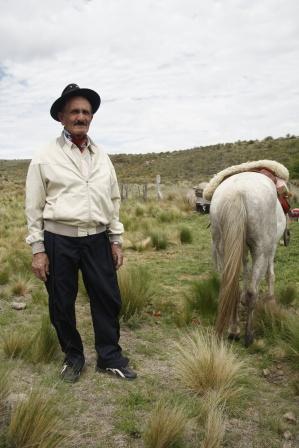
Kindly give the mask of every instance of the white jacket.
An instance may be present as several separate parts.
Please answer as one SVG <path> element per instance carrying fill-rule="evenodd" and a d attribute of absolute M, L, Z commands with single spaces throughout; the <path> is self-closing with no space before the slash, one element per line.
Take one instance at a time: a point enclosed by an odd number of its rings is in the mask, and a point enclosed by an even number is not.
<path fill-rule="evenodd" d="M 34 246 L 42 247 L 44 227 L 44 220 L 84 228 L 94 228 L 100 225 L 106 226 L 111 240 L 120 241 L 124 229 L 119 219 L 120 194 L 114 168 L 107 154 L 91 141 L 89 147 L 91 151 L 92 165 L 89 176 L 83 177 L 78 163 L 78 159 L 74 156 L 72 148 L 67 144 L 63 135 L 46 146 L 43 150 L 33 157 L 28 170 L 26 185 L 26 211 L 29 234 L 25 241 L 32 246 L 35 253 Z"/>

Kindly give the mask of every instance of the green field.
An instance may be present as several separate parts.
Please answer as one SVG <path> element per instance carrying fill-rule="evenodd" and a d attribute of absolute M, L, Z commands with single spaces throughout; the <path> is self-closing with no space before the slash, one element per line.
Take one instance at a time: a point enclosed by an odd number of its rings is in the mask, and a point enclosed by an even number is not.
<path fill-rule="evenodd" d="M 295 171 L 298 158 L 298 139 L 264 140 L 264 157 L 248 154 L 248 145 L 254 149 L 258 143 L 238 143 L 233 156 L 226 145 L 203 150 L 198 172 L 191 159 L 201 153 L 197 150 L 159 155 L 129 156 L 114 156 L 120 182 L 153 182 L 157 172 L 162 176 L 164 200 L 156 202 L 153 189 L 149 190 L 149 199 L 146 203 L 135 195 L 122 203 L 121 217 L 126 229 L 124 245 L 125 261 L 120 280 L 127 285 L 128 300 L 134 301 L 132 289 L 140 288 L 140 308 L 131 317 L 125 313 L 121 320 L 121 344 L 139 378 L 133 382 L 125 382 L 94 372 L 96 360 L 88 300 L 81 281 L 77 303 L 78 326 L 84 341 L 87 363 L 80 381 L 72 386 L 59 380 L 59 370 L 63 360 L 45 320 L 43 330 L 40 325 L 47 314 L 47 298 L 43 284 L 33 277 L 30 271 L 31 257 L 30 248 L 25 245 L 26 227 L 24 212 L 24 184 L 27 162 L 1 161 L 0 211 L 1 215 L 0 240 L 0 318 L 1 329 L 0 350 L 1 373 L 0 386 L 0 448 L 25 448 L 30 446 L 22 431 L 20 403 L 32 398 L 31 391 L 37 391 L 48 409 L 54 412 L 55 428 L 64 440 L 55 445 L 51 433 L 36 446 L 70 448 L 100 447 L 109 448 L 145 447 L 260 448 L 296 447 L 299 443 L 299 327 L 297 323 L 299 314 L 299 223 L 291 222 L 291 243 L 289 247 L 279 246 L 275 263 L 277 296 L 280 304 L 269 311 L 261 307 L 256 315 L 256 341 L 250 349 L 244 349 L 242 340 L 231 347 L 235 356 L 244 363 L 244 378 L 238 379 L 237 385 L 229 384 L 229 391 L 234 390 L 233 397 L 218 403 L 209 389 L 198 392 L 187 386 L 179 366 L 182 361 L 177 343 L 183 344 L 185 334 L 193 334 L 199 329 L 205 332 L 213 322 L 214 310 L 194 305 L 194 283 L 206 286 L 213 273 L 210 246 L 209 216 L 195 213 L 185 200 L 185 193 L 192 185 L 227 165 L 255 158 L 276 158 Z M 163 433 L 176 410 L 178 419 L 168 444 L 161 444 Z M 45 421 L 36 422 L 26 410 L 28 420 L 26 432 L 42 431 L 46 425 Z M 225 429 L 223 440 L 213 441 L 211 435 L 223 424 Z M 272 154 L 266 149 L 269 144 L 285 148 Z M 12 302 L 25 303 L 27 308 L 21 310 L 12 309 Z M 188 241 L 182 243 L 183 228 Z M 290 337 L 289 327 L 292 323 L 294 330 Z"/>

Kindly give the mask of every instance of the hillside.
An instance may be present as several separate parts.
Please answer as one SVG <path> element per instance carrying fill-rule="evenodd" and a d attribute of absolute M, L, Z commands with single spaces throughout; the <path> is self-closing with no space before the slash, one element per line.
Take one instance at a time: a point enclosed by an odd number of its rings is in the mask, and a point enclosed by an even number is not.
<path fill-rule="evenodd" d="M 288 167 L 295 178 L 299 178 L 299 137 L 290 136 L 283 138 L 273 139 L 269 137 L 261 141 L 257 140 L 243 141 L 209 146 L 170 152 L 140 154 L 136 155 L 123 154 L 111 155 L 120 182 L 136 183 L 153 182 L 156 174 L 160 174 L 163 182 L 176 182 L 186 180 L 194 182 L 206 179 L 225 167 L 250 160 L 269 159 L 277 160 Z M 0 176 L 8 178 L 12 176 L 20 179 L 24 178 L 29 161 L 25 160 L 15 160 L 7 161 L 1 160 L 0 165 Z"/>

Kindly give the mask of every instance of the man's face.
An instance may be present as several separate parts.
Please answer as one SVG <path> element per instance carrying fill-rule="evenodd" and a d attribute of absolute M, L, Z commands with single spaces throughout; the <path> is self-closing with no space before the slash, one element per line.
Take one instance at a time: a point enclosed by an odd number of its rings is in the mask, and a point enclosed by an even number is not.
<path fill-rule="evenodd" d="M 67 101 L 62 111 L 58 113 L 58 117 L 68 132 L 72 135 L 79 137 L 86 135 L 89 129 L 89 126 L 93 117 L 91 105 L 88 100 L 83 97 L 73 97 Z"/>

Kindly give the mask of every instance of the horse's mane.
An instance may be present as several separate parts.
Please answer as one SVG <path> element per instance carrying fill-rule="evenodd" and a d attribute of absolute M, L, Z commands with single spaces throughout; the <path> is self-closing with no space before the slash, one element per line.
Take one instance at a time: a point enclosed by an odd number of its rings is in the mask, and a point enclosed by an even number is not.
<path fill-rule="evenodd" d="M 258 161 L 252 161 L 243 163 L 239 165 L 235 165 L 227 168 L 221 171 L 214 176 L 210 181 L 206 187 L 203 192 L 203 196 L 206 200 L 210 201 L 212 197 L 214 192 L 223 180 L 231 175 L 243 172 L 250 171 L 261 168 L 266 168 L 270 170 L 278 177 L 288 182 L 289 176 L 289 171 L 285 166 L 278 162 L 271 160 L 260 160 Z"/>

